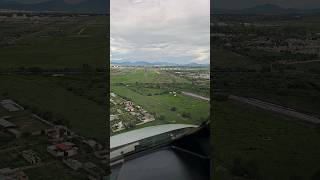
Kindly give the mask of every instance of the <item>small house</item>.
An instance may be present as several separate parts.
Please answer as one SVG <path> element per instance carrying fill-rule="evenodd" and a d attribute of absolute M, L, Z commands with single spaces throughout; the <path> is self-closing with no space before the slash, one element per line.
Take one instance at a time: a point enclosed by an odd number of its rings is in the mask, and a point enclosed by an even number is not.
<path fill-rule="evenodd" d="M 47 147 L 47 151 L 52 155 L 56 157 L 70 157 L 76 155 L 78 153 L 78 149 L 75 145 L 74 143 L 68 142 L 63 142 L 65 143 L 61 143 L 53 145 Z"/>

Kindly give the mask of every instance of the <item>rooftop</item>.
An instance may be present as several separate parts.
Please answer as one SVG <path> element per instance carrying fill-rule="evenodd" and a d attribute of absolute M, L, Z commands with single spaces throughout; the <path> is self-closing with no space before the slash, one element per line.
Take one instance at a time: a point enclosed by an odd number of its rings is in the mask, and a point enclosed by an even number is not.
<path fill-rule="evenodd" d="M 16 125 L 8 121 L 3 118 L 0 118 L 0 126 L 4 127 L 5 128 L 16 127 Z"/>
<path fill-rule="evenodd" d="M 59 143 L 61 144 L 56 144 L 55 147 L 60 150 L 65 151 L 67 151 L 73 148 L 73 144 L 69 143 Z"/>

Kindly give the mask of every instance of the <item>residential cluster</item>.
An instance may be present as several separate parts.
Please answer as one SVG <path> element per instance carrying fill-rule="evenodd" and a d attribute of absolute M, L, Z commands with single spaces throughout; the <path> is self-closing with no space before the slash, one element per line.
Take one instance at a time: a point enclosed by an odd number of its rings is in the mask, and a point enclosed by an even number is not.
<path fill-rule="evenodd" d="M 0 100 L 0 115 L 6 114 L 0 118 L 0 135 L 5 135 L 11 138 L 11 141 L 18 139 L 25 142 L 26 146 L 20 145 L 6 145 L 0 149 L 2 151 L 10 153 L 10 151 L 15 152 L 20 151 L 19 156 L 25 160 L 25 165 L 17 167 L 5 167 L 0 170 L 0 179 L 9 180 L 27 180 L 29 176 L 22 170 L 35 168 L 47 165 L 54 161 L 60 162 L 62 166 L 64 166 L 72 171 L 83 171 L 91 179 L 96 179 L 98 180 L 106 178 L 106 169 L 108 156 L 108 152 L 98 141 L 78 135 L 67 127 L 62 125 L 55 125 L 48 121 L 40 117 L 35 114 L 31 114 L 20 105 L 13 100 L 10 99 Z M 47 140 L 35 148 L 33 148 L 32 144 L 39 144 L 39 142 L 29 142 L 29 137 L 40 138 Z M 43 159 L 43 153 L 47 153 L 55 160 L 48 160 L 45 156 Z"/>
<path fill-rule="evenodd" d="M 210 73 L 208 72 L 194 72 L 194 70 L 187 71 L 185 70 L 183 71 L 174 71 L 174 72 L 177 76 L 190 78 L 193 79 L 199 79 L 210 80 Z"/>
<path fill-rule="evenodd" d="M 114 133 L 130 128 L 137 126 L 154 121 L 155 119 L 154 115 L 153 115 L 147 111 L 142 107 L 138 105 L 135 105 L 134 102 L 125 99 L 119 96 L 114 93 L 111 93 L 110 96 L 111 109 L 112 111 L 110 117 L 111 130 Z"/>
<path fill-rule="evenodd" d="M 320 55 L 320 31 L 315 28 L 309 28 L 308 30 L 302 31 L 298 28 L 293 26 L 291 27 L 284 22 L 286 21 L 281 21 L 281 18 L 286 18 L 286 20 L 294 19 L 297 21 L 303 17 L 290 16 L 286 17 L 278 17 L 278 22 L 274 22 L 268 21 L 268 17 L 263 17 L 255 19 L 248 18 L 238 22 L 236 17 L 224 15 L 214 17 L 210 27 L 215 30 L 211 32 L 211 38 L 215 41 L 217 46 L 231 50 L 245 56 L 247 55 L 255 57 L 254 53 L 264 52 L 273 53 L 282 59 L 282 61 L 302 61 L 319 59 Z M 266 23 L 257 23 L 254 21 L 260 21 L 266 21 Z"/>
<path fill-rule="evenodd" d="M 3 180 L 29 180 L 28 176 L 26 175 L 24 171 L 18 168 L 13 169 L 9 168 L 3 168 L 1 169 L 0 170 L 0 179 Z"/>

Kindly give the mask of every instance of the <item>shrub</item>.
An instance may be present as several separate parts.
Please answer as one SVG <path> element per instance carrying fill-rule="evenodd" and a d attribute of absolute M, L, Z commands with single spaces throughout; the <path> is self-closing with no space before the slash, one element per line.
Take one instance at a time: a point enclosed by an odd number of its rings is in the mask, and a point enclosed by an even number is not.
<path fill-rule="evenodd" d="M 176 107 L 173 107 L 169 110 L 174 111 L 178 110 L 177 109 Z"/>
<path fill-rule="evenodd" d="M 187 118 L 191 118 L 191 114 L 187 112 L 183 112 L 182 115 L 182 117 Z"/>
<path fill-rule="evenodd" d="M 165 116 L 164 115 L 160 115 L 159 118 L 159 120 L 165 120 Z"/>

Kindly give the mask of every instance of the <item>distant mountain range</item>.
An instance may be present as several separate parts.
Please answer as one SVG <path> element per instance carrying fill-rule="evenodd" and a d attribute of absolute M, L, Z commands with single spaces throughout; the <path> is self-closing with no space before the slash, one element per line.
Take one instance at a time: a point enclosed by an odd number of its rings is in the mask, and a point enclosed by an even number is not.
<path fill-rule="evenodd" d="M 18 10 L 29 11 L 38 11 L 45 12 L 49 11 L 62 12 L 85 13 L 108 13 L 109 11 L 109 0 L 0 0 L 0 9 Z"/>
<path fill-rule="evenodd" d="M 165 62 L 151 62 L 139 61 L 135 62 L 125 61 L 123 62 L 111 62 L 112 65 L 125 66 L 176 66 L 193 67 L 205 67 L 210 65 L 208 64 L 204 64 L 192 63 L 184 64 L 180 64 Z"/>
<path fill-rule="evenodd" d="M 211 9 L 211 14 L 251 14 L 266 15 L 270 15 L 289 14 L 309 14 L 320 13 L 320 8 L 318 9 L 301 9 L 285 8 L 277 5 L 271 4 L 262 4 L 264 5 L 259 5 L 249 8 L 247 8 L 239 10 L 223 9 L 215 8 Z"/>

